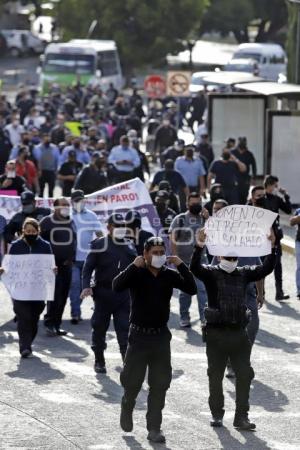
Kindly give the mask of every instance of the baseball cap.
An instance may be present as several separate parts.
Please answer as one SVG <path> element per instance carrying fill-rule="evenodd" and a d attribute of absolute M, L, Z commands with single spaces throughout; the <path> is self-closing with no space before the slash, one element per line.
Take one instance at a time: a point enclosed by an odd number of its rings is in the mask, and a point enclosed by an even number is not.
<path fill-rule="evenodd" d="M 21 193 L 20 200 L 21 198 L 21 204 L 24 205 L 29 204 L 35 201 L 35 194 L 33 192 L 29 191 L 23 191 L 25 192 Z"/>
<path fill-rule="evenodd" d="M 145 241 L 144 245 L 144 249 L 147 251 L 151 248 L 155 246 L 160 246 L 165 248 L 165 244 L 164 240 L 160 237 L 157 237 L 153 236 L 151 237 Z"/>
<path fill-rule="evenodd" d="M 137 227 L 141 226 L 142 219 L 141 218 L 141 214 L 136 210 L 130 210 L 126 213 L 125 218 L 126 224 L 131 225 L 137 226 Z"/>
<path fill-rule="evenodd" d="M 75 201 L 76 202 L 84 199 L 85 198 L 84 193 L 82 190 L 74 190 L 71 194 L 71 200 Z"/>
<path fill-rule="evenodd" d="M 120 227 L 125 225 L 124 217 L 123 214 L 119 213 L 112 213 L 108 218 L 107 223 L 110 225 L 120 226 Z"/>

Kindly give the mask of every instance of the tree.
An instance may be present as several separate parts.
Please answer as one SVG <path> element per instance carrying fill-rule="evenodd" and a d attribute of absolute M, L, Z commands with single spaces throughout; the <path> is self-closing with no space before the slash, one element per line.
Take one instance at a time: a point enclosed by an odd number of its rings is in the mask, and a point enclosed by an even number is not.
<path fill-rule="evenodd" d="M 283 38 L 280 35 L 281 30 L 287 23 L 287 6 L 285 0 L 211 0 L 211 4 L 207 9 L 204 15 L 201 30 L 199 31 L 204 32 L 216 31 L 225 36 L 232 32 L 239 43 L 245 42 L 249 42 L 249 27 L 256 28 L 257 31 L 255 39 L 256 42 L 276 41 L 283 42 Z"/>
<path fill-rule="evenodd" d="M 296 79 L 296 64 L 297 54 L 296 56 L 297 48 L 296 42 L 297 38 L 297 32 L 298 14 L 298 10 L 297 5 L 288 4 L 289 23 L 287 41 L 288 64 L 287 75 L 288 81 L 292 83 L 299 83 L 299 80 Z"/>
<path fill-rule="evenodd" d="M 194 30 L 199 29 L 203 10 L 208 0 L 154 0 L 150 2 L 146 0 L 112 0 L 108 2 L 104 0 L 64 0 L 58 4 L 57 9 L 58 24 L 63 31 L 64 38 L 78 37 L 86 37 L 90 23 L 96 19 L 100 22 L 92 38 L 114 39 L 120 49 L 123 63 L 127 69 L 147 64 L 158 64 L 164 59 L 167 53 L 182 50 L 181 40 L 191 36 Z"/>

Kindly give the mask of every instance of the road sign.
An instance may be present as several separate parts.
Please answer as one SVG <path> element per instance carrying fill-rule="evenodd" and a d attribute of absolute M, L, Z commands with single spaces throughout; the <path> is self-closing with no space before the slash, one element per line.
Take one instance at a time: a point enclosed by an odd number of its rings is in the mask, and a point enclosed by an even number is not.
<path fill-rule="evenodd" d="M 189 87 L 191 79 L 191 72 L 183 71 L 170 71 L 168 72 L 167 81 L 167 95 L 178 97 L 190 96 Z"/>
<path fill-rule="evenodd" d="M 165 78 L 159 75 L 151 75 L 147 77 L 146 76 L 144 83 L 144 90 L 148 97 L 153 98 L 160 98 L 165 96 L 166 94 L 166 82 Z"/>

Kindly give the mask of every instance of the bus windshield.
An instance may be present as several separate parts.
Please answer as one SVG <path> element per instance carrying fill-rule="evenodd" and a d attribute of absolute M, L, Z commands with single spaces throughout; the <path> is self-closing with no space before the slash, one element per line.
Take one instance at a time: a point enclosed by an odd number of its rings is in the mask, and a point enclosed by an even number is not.
<path fill-rule="evenodd" d="M 100 69 L 103 77 L 116 75 L 119 73 L 119 69 L 118 64 L 117 55 L 116 51 L 104 51 L 102 52 L 98 52 L 98 69 Z"/>
<path fill-rule="evenodd" d="M 95 58 L 93 55 L 73 54 L 65 54 L 59 53 L 57 54 L 47 54 L 45 60 L 44 71 L 50 73 L 64 73 L 89 74 L 93 74 L 95 70 Z"/>
<path fill-rule="evenodd" d="M 260 54 L 253 53 L 249 52 L 249 53 L 241 51 L 234 54 L 234 59 L 251 59 L 255 60 L 260 63 L 261 61 L 262 55 Z"/>

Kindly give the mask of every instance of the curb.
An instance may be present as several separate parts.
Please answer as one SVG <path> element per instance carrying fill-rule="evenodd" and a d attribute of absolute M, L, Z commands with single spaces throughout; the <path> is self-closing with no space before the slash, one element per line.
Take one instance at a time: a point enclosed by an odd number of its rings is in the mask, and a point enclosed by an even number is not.
<path fill-rule="evenodd" d="M 295 255 L 295 241 L 288 237 L 284 237 L 281 241 L 281 245 L 283 250 L 284 251 L 290 254 Z"/>

